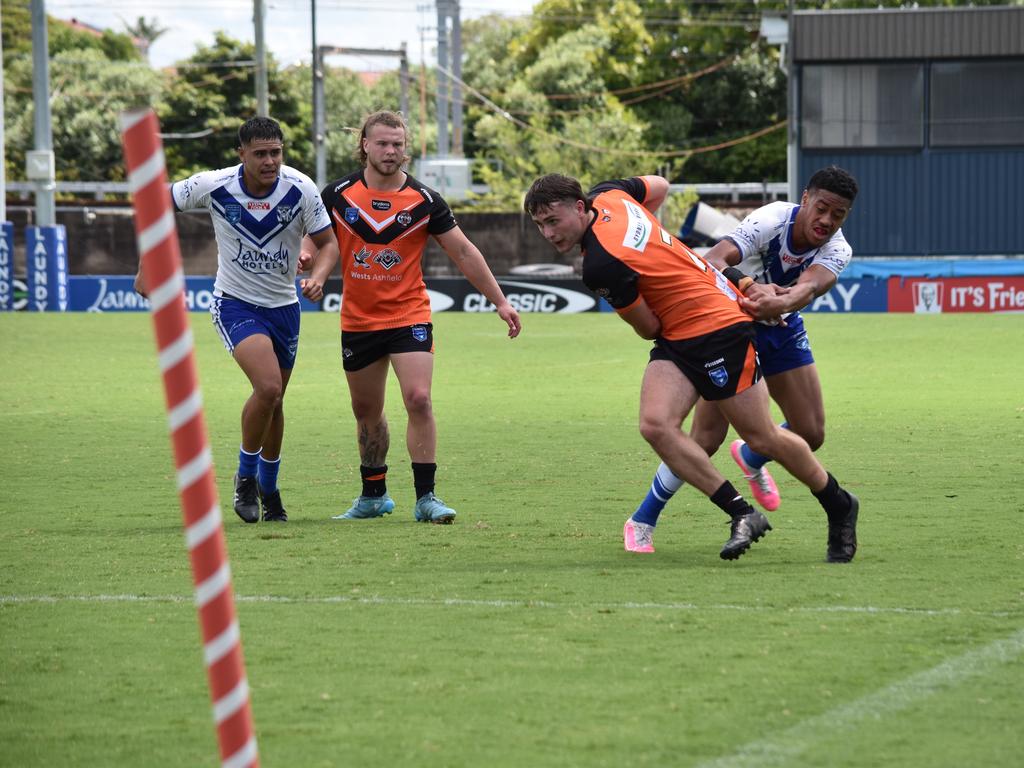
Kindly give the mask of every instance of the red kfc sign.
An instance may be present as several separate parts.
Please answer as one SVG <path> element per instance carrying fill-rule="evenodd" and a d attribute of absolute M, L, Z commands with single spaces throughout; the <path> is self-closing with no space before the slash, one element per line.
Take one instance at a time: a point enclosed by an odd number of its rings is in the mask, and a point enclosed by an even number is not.
<path fill-rule="evenodd" d="M 1024 276 L 1002 277 L 914 278 L 893 277 L 888 279 L 888 307 L 890 312 L 937 313 L 964 312 L 1024 312 Z"/>

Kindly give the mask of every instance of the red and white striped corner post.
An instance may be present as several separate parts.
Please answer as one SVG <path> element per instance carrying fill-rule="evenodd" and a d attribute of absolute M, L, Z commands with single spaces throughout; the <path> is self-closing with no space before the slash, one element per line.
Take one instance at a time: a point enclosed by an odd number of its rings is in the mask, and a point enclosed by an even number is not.
<path fill-rule="evenodd" d="M 163 382 L 187 544 L 191 563 L 205 659 L 222 764 L 226 768 L 240 768 L 259 764 L 243 656 L 219 504 L 193 352 L 193 341 L 184 299 L 184 278 L 157 118 L 151 109 L 125 112 L 120 117 L 124 153 L 135 214 L 135 225 L 144 284 L 149 295 Z"/>

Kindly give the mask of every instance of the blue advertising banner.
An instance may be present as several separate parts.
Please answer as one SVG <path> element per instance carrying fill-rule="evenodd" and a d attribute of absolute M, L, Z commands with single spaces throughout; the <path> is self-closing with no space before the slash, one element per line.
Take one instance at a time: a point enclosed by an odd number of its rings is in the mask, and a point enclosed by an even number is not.
<path fill-rule="evenodd" d="M 497 282 L 519 312 L 568 313 L 611 310 L 606 302 L 596 300 L 579 279 L 568 279 L 523 281 L 499 276 Z M 149 302 L 134 292 L 132 276 L 70 276 L 67 309 L 71 311 L 100 312 L 149 311 Z M 888 280 L 867 278 L 854 280 L 842 279 L 826 294 L 814 300 L 803 312 L 827 312 L 836 313 L 889 311 Z M 464 278 L 427 278 L 426 283 L 433 311 L 494 312 L 494 306 Z M 186 277 L 185 300 L 188 311 L 208 311 L 213 300 L 214 278 L 209 276 Z M 301 311 L 319 311 L 338 312 L 340 308 L 340 280 L 332 277 L 325 286 L 323 302 L 313 303 L 300 296 Z M 29 292 L 30 305 L 35 295 Z"/>
<path fill-rule="evenodd" d="M 0 311 L 11 311 L 14 307 L 14 284 L 13 261 L 14 248 L 13 233 L 13 224 L 9 222 L 3 222 L 0 228 Z"/>
<path fill-rule="evenodd" d="M 149 301 L 134 291 L 134 277 L 120 276 L 71 276 L 69 310 L 89 312 L 141 312 L 150 310 Z M 214 278 L 209 276 L 185 277 L 185 303 L 188 311 L 208 312 L 213 300 Z M 300 296 L 301 311 L 314 311 L 319 309 L 319 305 Z"/>
<path fill-rule="evenodd" d="M 26 250 L 27 268 L 28 308 L 33 311 L 66 311 L 68 307 L 69 290 L 66 245 L 66 230 L 63 224 L 53 226 L 26 226 Z"/>
<path fill-rule="evenodd" d="M 868 278 L 864 279 L 840 279 L 830 291 L 814 300 L 808 307 L 804 308 L 801 312 L 828 312 L 837 313 L 860 312 L 887 312 L 889 303 L 887 281 L 883 279 Z"/>

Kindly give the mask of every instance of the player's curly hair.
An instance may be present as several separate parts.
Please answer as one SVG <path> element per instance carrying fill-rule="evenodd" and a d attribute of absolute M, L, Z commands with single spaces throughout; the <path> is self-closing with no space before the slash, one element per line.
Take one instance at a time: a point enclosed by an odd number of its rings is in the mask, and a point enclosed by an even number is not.
<path fill-rule="evenodd" d="M 270 117 L 252 117 L 240 126 L 238 133 L 239 147 L 248 144 L 255 139 L 274 140 L 284 142 L 283 132 L 278 122 Z"/>
<path fill-rule="evenodd" d="M 590 209 L 590 203 L 577 179 L 557 173 L 553 173 L 541 177 L 535 180 L 525 195 L 523 206 L 526 213 L 532 216 L 539 210 L 559 202 L 574 203 L 579 200 L 584 202 L 587 208 Z"/>
<path fill-rule="evenodd" d="M 819 189 L 831 192 L 852 202 L 856 199 L 858 191 L 858 185 L 854 177 L 847 171 L 835 165 L 831 165 L 815 172 L 811 177 L 807 185 L 807 192 Z"/>
<path fill-rule="evenodd" d="M 368 135 L 371 128 L 376 125 L 383 125 L 390 128 L 403 130 L 406 138 L 407 147 L 410 135 L 408 127 L 401 112 L 386 110 L 380 110 L 368 116 L 362 126 L 354 155 L 364 168 L 367 163 L 367 154 L 363 147 L 363 141 Z M 407 154 L 403 159 L 403 163 L 410 159 Z"/>

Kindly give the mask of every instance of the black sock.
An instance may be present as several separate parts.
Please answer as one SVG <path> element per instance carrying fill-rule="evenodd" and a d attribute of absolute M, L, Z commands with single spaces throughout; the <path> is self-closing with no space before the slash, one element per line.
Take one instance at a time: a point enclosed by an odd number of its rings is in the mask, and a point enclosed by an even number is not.
<path fill-rule="evenodd" d="M 850 498 L 846 491 L 841 488 L 831 473 L 827 473 L 828 480 L 826 485 L 821 491 L 812 492 L 823 508 L 830 519 L 845 516 L 850 509 Z"/>
<path fill-rule="evenodd" d="M 710 500 L 732 518 L 736 518 L 745 515 L 752 509 L 749 503 L 740 495 L 729 481 L 725 481 L 722 485 L 715 493 L 710 496 Z"/>
<path fill-rule="evenodd" d="M 435 483 L 436 463 L 422 463 L 412 462 L 412 467 L 416 497 L 418 499 L 425 495 L 434 491 Z"/>
<path fill-rule="evenodd" d="M 386 493 L 386 480 L 387 466 L 371 467 L 360 465 L 360 471 L 362 479 L 362 496 L 382 498 Z"/>

